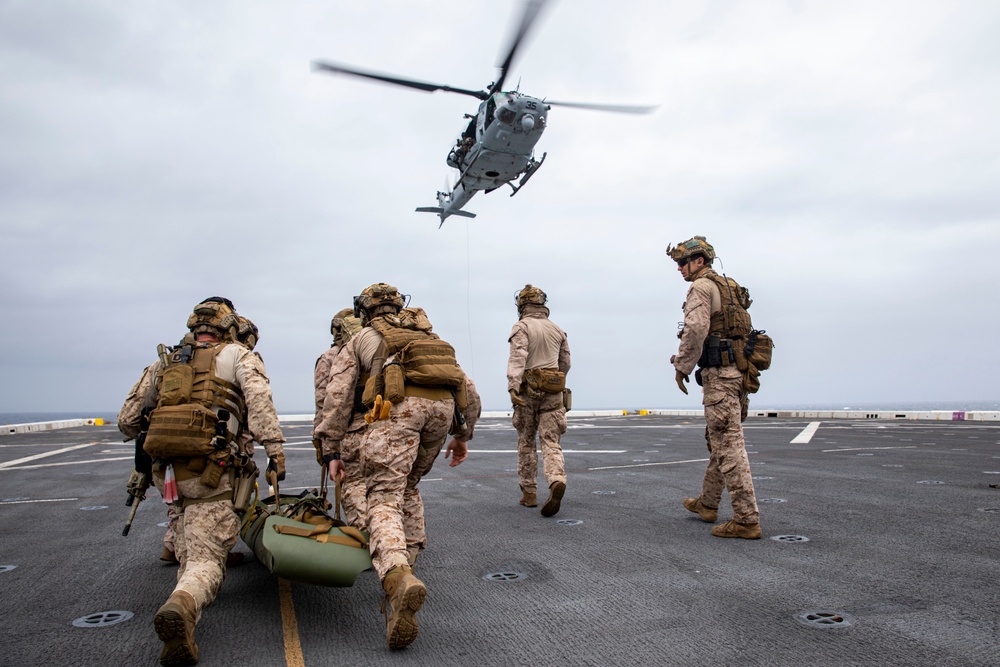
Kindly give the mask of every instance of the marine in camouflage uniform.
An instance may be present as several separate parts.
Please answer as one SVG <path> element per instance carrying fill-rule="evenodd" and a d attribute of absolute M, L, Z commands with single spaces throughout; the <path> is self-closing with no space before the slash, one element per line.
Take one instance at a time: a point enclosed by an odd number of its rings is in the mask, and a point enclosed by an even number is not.
<path fill-rule="evenodd" d="M 560 443 L 561 436 L 567 428 L 563 391 L 551 392 L 539 390 L 534 382 L 529 381 L 529 374 L 538 370 L 555 370 L 565 374 L 570 370 L 570 352 L 566 333 L 548 318 L 547 297 L 543 291 L 527 284 L 515 297 L 520 319 L 514 326 L 509 337 L 510 352 L 507 369 L 507 381 L 513 407 L 512 423 L 518 434 L 518 472 L 522 496 L 519 503 L 527 507 L 537 507 L 537 486 L 538 458 L 536 436 L 540 443 L 544 473 L 550 495 L 540 511 L 543 516 L 550 517 L 558 512 L 566 489 L 566 477 L 563 452 Z"/>
<path fill-rule="evenodd" d="M 715 523 L 723 489 L 728 490 L 733 510 L 733 519 L 712 529 L 714 536 L 759 539 L 761 535 L 759 516 L 741 423 L 746 414 L 747 399 L 743 389 L 743 374 L 735 364 L 700 368 L 706 423 L 706 437 L 710 457 L 699 498 L 686 498 L 683 503 L 685 508 L 698 514 L 706 522 Z M 719 287 L 711 278 L 716 275 L 710 266 L 715 256 L 714 249 L 701 237 L 695 237 L 666 251 L 678 264 L 678 270 L 685 281 L 691 283 L 683 306 L 684 320 L 678 353 L 670 357 L 678 386 L 686 394 L 685 383 L 701 358 L 710 331 L 712 314 L 721 312 L 723 300 Z"/>
<path fill-rule="evenodd" d="M 383 401 L 379 394 L 366 418 L 371 425 L 365 430 L 361 444 L 361 461 L 367 496 L 372 562 L 385 590 L 388 611 L 386 637 L 390 649 L 402 648 L 415 640 L 418 630 L 416 615 L 426 597 L 426 586 L 412 573 L 416 558 L 427 545 L 423 503 L 417 486 L 421 478 L 428 473 L 451 431 L 455 436 L 447 445 L 446 458 L 451 457 L 450 466 L 459 465 L 467 456 L 466 442 L 471 439 L 480 410 L 479 397 L 470 379 L 466 378 L 468 401 L 464 414 L 465 428 L 460 432 L 453 429 L 454 401 L 451 397 L 430 398 L 408 394 L 395 405 Z M 385 345 L 383 336 L 371 324 L 372 319 L 397 315 L 406 302 L 394 287 L 381 283 L 367 287 L 356 300 L 355 314 L 361 315 L 365 328 L 350 339 L 332 363 L 318 434 L 332 480 L 343 474 L 342 448 L 355 412 L 355 396 L 361 379 L 380 374 L 376 359 Z"/>
<path fill-rule="evenodd" d="M 179 517 L 176 528 L 175 551 L 180 563 L 175 589 L 153 619 L 157 633 L 164 644 L 160 659 L 163 665 L 188 665 L 197 663 L 199 651 L 194 639 L 194 629 L 203 611 L 218 594 L 225 574 L 226 556 L 237 540 L 239 523 L 232 501 L 233 485 L 229 474 L 223 474 L 217 486 L 204 483 L 194 459 L 173 458 L 169 460 L 153 459 L 153 481 L 162 495 L 165 491 L 165 471 L 169 464 L 176 473 L 177 499 L 174 504 Z M 214 375 L 237 388 L 245 404 L 245 414 L 252 437 L 262 443 L 280 478 L 284 476 L 283 439 L 266 374 L 260 358 L 241 344 L 222 342 L 235 336 L 236 318 L 229 300 L 213 297 L 197 305 L 188 323 L 193 335 L 184 339 L 194 347 L 217 351 L 214 361 Z M 141 410 L 159 405 L 162 362 L 157 360 L 143 375 L 130 392 L 118 416 L 119 429 L 130 440 L 139 435 Z M 241 425 L 234 414 L 227 425 L 231 433 L 241 434 Z M 212 411 L 226 406 L 213 404 Z"/>
<path fill-rule="evenodd" d="M 177 523 L 181 515 L 178 506 L 173 503 L 168 503 L 166 510 L 168 520 L 163 539 L 163 549 L 160 556 L 160 560 L 175 564 L 179 563 L 175 549 Z M 236 315 L 237 323 L 227 331 L 227 342 L 238 342 L 253 351 L 259 339 L 259 330 L 253 322 L 244 316 Z M 253 437 L 247 429 L 242 431 L 240 449 L 249 456 L 253 456 Z M 230 567 L 243 563 L 244 557 L 242 553 L 231 551 L 226 555 L 226 566 Z M 187 341 L 194 341 L 193 337 L 188 333 Z M 143 378 L 148 371 L 151 367 L 144 369 Z M 255 352 L 258 357 L 263 362 L 261 355 Z M 182 345 L 187 340 L 181 340 Z"/>
<path fill-rule="evenodd" d="M 360 530 L 367 530 L 367 504 L 364 480 L 361 469 L 360 456 L 361 441 L 367 424 L 363 418 L 363 413 L 356 412 L 341 443 L 341 455 L 344 467 L 344 477 L 340 489 L 342 505 L 347 523 Z M 327 467 L 322 458 L 321 444 L 317 432 L 323 417 L 323 406 L 325 401 L 331 366 L 337 355 L 355 333 L 361 330 L 361 320 L 353 316 L 353 309 L 347 308 L 338 312 L 331 321 L 331 333 L 335 339 L 330 348 L 317 359 L 314 371 L 315 407 L 313 434 L 313 444 L 317 451 L 317 460 L 323 468 Z"/>

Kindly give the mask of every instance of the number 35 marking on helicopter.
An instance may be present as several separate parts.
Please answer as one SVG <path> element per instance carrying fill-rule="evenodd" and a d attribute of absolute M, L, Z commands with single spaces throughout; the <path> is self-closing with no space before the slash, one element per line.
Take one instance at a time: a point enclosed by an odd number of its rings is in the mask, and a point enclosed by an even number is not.
<path fill-rule="evenodd" d="M 657 106 L 635 106 L 558 102 L 526 95 L 517 90 L 503 92 L 502 87 L 517 51 L 533 23 L 548 0 L 531 0 L 526 3 L 524 12 L 505 59 L 499 67 L 499 77 L 484 90 L 477 91 L 382 74 L 324 61 L 313 61 L 313 69 L 320 71 L 351 75 L 430 92 L 438 90 L 472 96 L 482 101 L 475 115 L 466 114 L 469 123 L 448 154 L 446 163 L 460 173 L 457 183 L 450 191 L 437 193 L 438 206 L 415 208 L 419 212 L 430 212 L 439 215 L 442 224 L 451 215 L 472 218 L 476 215 L 462 209 L 478 191 L 491 192 L 505 185 L 512 187 L 511 197 L 530 179 L 543 163 L 547 154 L 536 160 L 533 149 L 546 128 L 549 108 L 557 106 L 636 114 L 651 113 Z"/>

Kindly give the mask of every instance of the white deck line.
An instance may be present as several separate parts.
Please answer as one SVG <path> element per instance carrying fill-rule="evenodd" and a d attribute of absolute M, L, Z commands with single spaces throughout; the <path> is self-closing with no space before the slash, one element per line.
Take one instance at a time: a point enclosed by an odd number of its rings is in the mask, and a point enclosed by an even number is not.
<path fill-rule="evenodd" d="M 794 438 L 790 442 L 790 444 L 808 444 L 817 431 L 821 423 L 822 422 L 816 421 L 815 422 L 811 422 Z"/>
<path fill-rule="evenodd" d="M 93 442 L 84 444 L 67 447 L 9 461 L 0 464 L 0 470 L 11 468 L 21 464 L 67 452 L 68 452 L 104 443 Z"/>

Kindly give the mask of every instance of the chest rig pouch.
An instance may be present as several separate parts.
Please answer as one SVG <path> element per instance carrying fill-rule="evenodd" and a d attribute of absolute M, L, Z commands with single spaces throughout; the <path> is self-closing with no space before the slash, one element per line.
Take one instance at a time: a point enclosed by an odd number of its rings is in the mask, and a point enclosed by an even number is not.
<path fill-rule="evenodd" d="M 150 424 L 143 447 L 145 452 L 154 458 L 190 458 L 208 455 L 230 445 L 238 434 L 228 432 L 227 421 L 231 413 L 236 417 L 238 423 L 242 423 L 245 411 L 242 395 L 237 385 L 215 376 L 216 357 L 225 346 L 197 347 L 186 345 L 174 349 L 158 378 L 159 396 L 157 404 L 150 416 Z M 216 411 L 214 406 L 225 406 Z"/>

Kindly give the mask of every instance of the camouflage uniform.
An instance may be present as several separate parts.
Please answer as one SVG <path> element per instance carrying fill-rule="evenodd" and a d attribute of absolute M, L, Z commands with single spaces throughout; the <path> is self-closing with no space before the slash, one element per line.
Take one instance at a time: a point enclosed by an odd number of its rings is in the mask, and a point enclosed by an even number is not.
<path fill-rule="evenodd" d="M 346 521 L 350 525 L 361 530 L 367 530 L 367 505 L 364 482 L 360 462 L 360 445 L 364 430 L 367 425 L 363 418 L 363 414 L 355 414 L 342 443 L 341 454 L 345 469 L 345 475 L 341 487 L 341 501 Z M 334 345 L 320 356 L 316 363 L 314 377 L 316 413 L 314 419 L 313 437 L 318 440 L 318 429 L 324 415 L 323 407 L 325 402 L 331 367 L 341 348 L 339 345 Z"/>
<path fill-rule="evenodd" d="M 313 431 L 316 431 L 322 418 L 323 403 L 325 399 L 330 369 L 333 362 L 342 347 L 334 344 L 317 359 L 314 370 L 314 387 L 315 413 L 313 425 Z"/>
<path fill-rule="evenodd" d="M 706 438 L 710 454 L 710 460 L 705 474 L 700 501 L 706 509 L 715 509 L 719 506 L 723 489 L 729 490 L 735 523 L 746 525 L 759 524 L 759 517 L 741 423 L 747 413 L 742 374 L 735 365 L 719 367 L 702 369 L 703 401 L 707 425 Z M 703 268 L 689 287 L 683 308 L 684 324 L 678 353 L 671 357 L 671 364 L 679 371 L 688 375 L 694 370 L 702 353 L 704 342 L 709 332 L 711 315 L 722 310 L 722 299 L 718 287 L 705 277 L 714 274 L 712 268 Z"/>
<path fill-rule="evenodd" d="M 180 517 L 176 527 L 175 552 L 180 564 L 175 591 L 184 591 L 194 599 L 196 618 L 200 618 L 201 612 L 217 595 L 224 577 L 226 556 L 238 537 L 239 522 L 232 503 L 232 483 L 228 475 L 223 475 L 218 488 L 211 488 L 201 483 L 199 475 L 187 471 L 183 459 L 173 461 L 179 497 L 174 506 Z M 234 383 L 239 387 L 245 401 L 249 429 L 256 440 L 262 443 L 270 458 L 283 453 L 283 438 L 274 406 L 266 373 L 260 358 L 242 345 L 223 343 L 197 343 L 203 347 L 224 346 L 216 358 L 215 374 L 221 379 Z M 162 365 L 158 360 L 143 375 L 130 392 L 118 416 L 119 429 L 130 440 L 138 435 L 141 409 L 156 406 L 159 389 L 154 380 Z M 154 462 L 153 481 L 162 494 L 166 464 L 158 459 Z M 229 422 L 230 431 L 237 434 L 241 427 L 234 415 Z M 224 497 L 206 502 L 192 502 L 217 497 Z"/>
<path fill-rule="evenodd" d="M 415 396 L 408 396 L 391 408 L 391 418 L 375 422 L 364 431 L 360 446 L 360 459 L 365 483 L 369 516 L 370 544 L 374 568 L 382 580 L 393 567 L 411 565 L 427 544 L 422 500 L 416 487 L 422 477 L 430 470 L 452 427 L 454 408 L 453 399 L 433 400 Z M 367 327 L 351 339 L 334 361 L 330 372 L 322 419 L 318 431 L 324 455 L 340 452 L 343 458 L 345 438 L 352 425 L 355 391 L 360 375 L 371 375 L 375 353 L 383 338 L 374 328 Z M 467 379 L 469 405 L 465 412 L 468 428 L 464 440 L 471 440 L 480 404 L 474 385 Z"/>
<path fill-rule="evenodd" d="M 570 370 L 570 352 L 566 333 L 547 318 L 547 307 L 527 305 L 522 317 L 514 326 L 509 337 L 510 349 L 507 371 L 508 390 L 519 394 L 526 405 L 514 405 L 512 422 L 518 434 L 518 471 L 522 491 L 534 493 L 537 483 L 537 460 L 536 433 L 540 442 L 544 472 L 549 488 L 556 482 L 566 483 L 564 459 L 560 444 L 561 435 L 566 431 L 567 425 L 562 393 L 551 394 L 528 390 L 523 386 L 524 371 L 535 368 L 553 368 L 566 373 Z"/>

